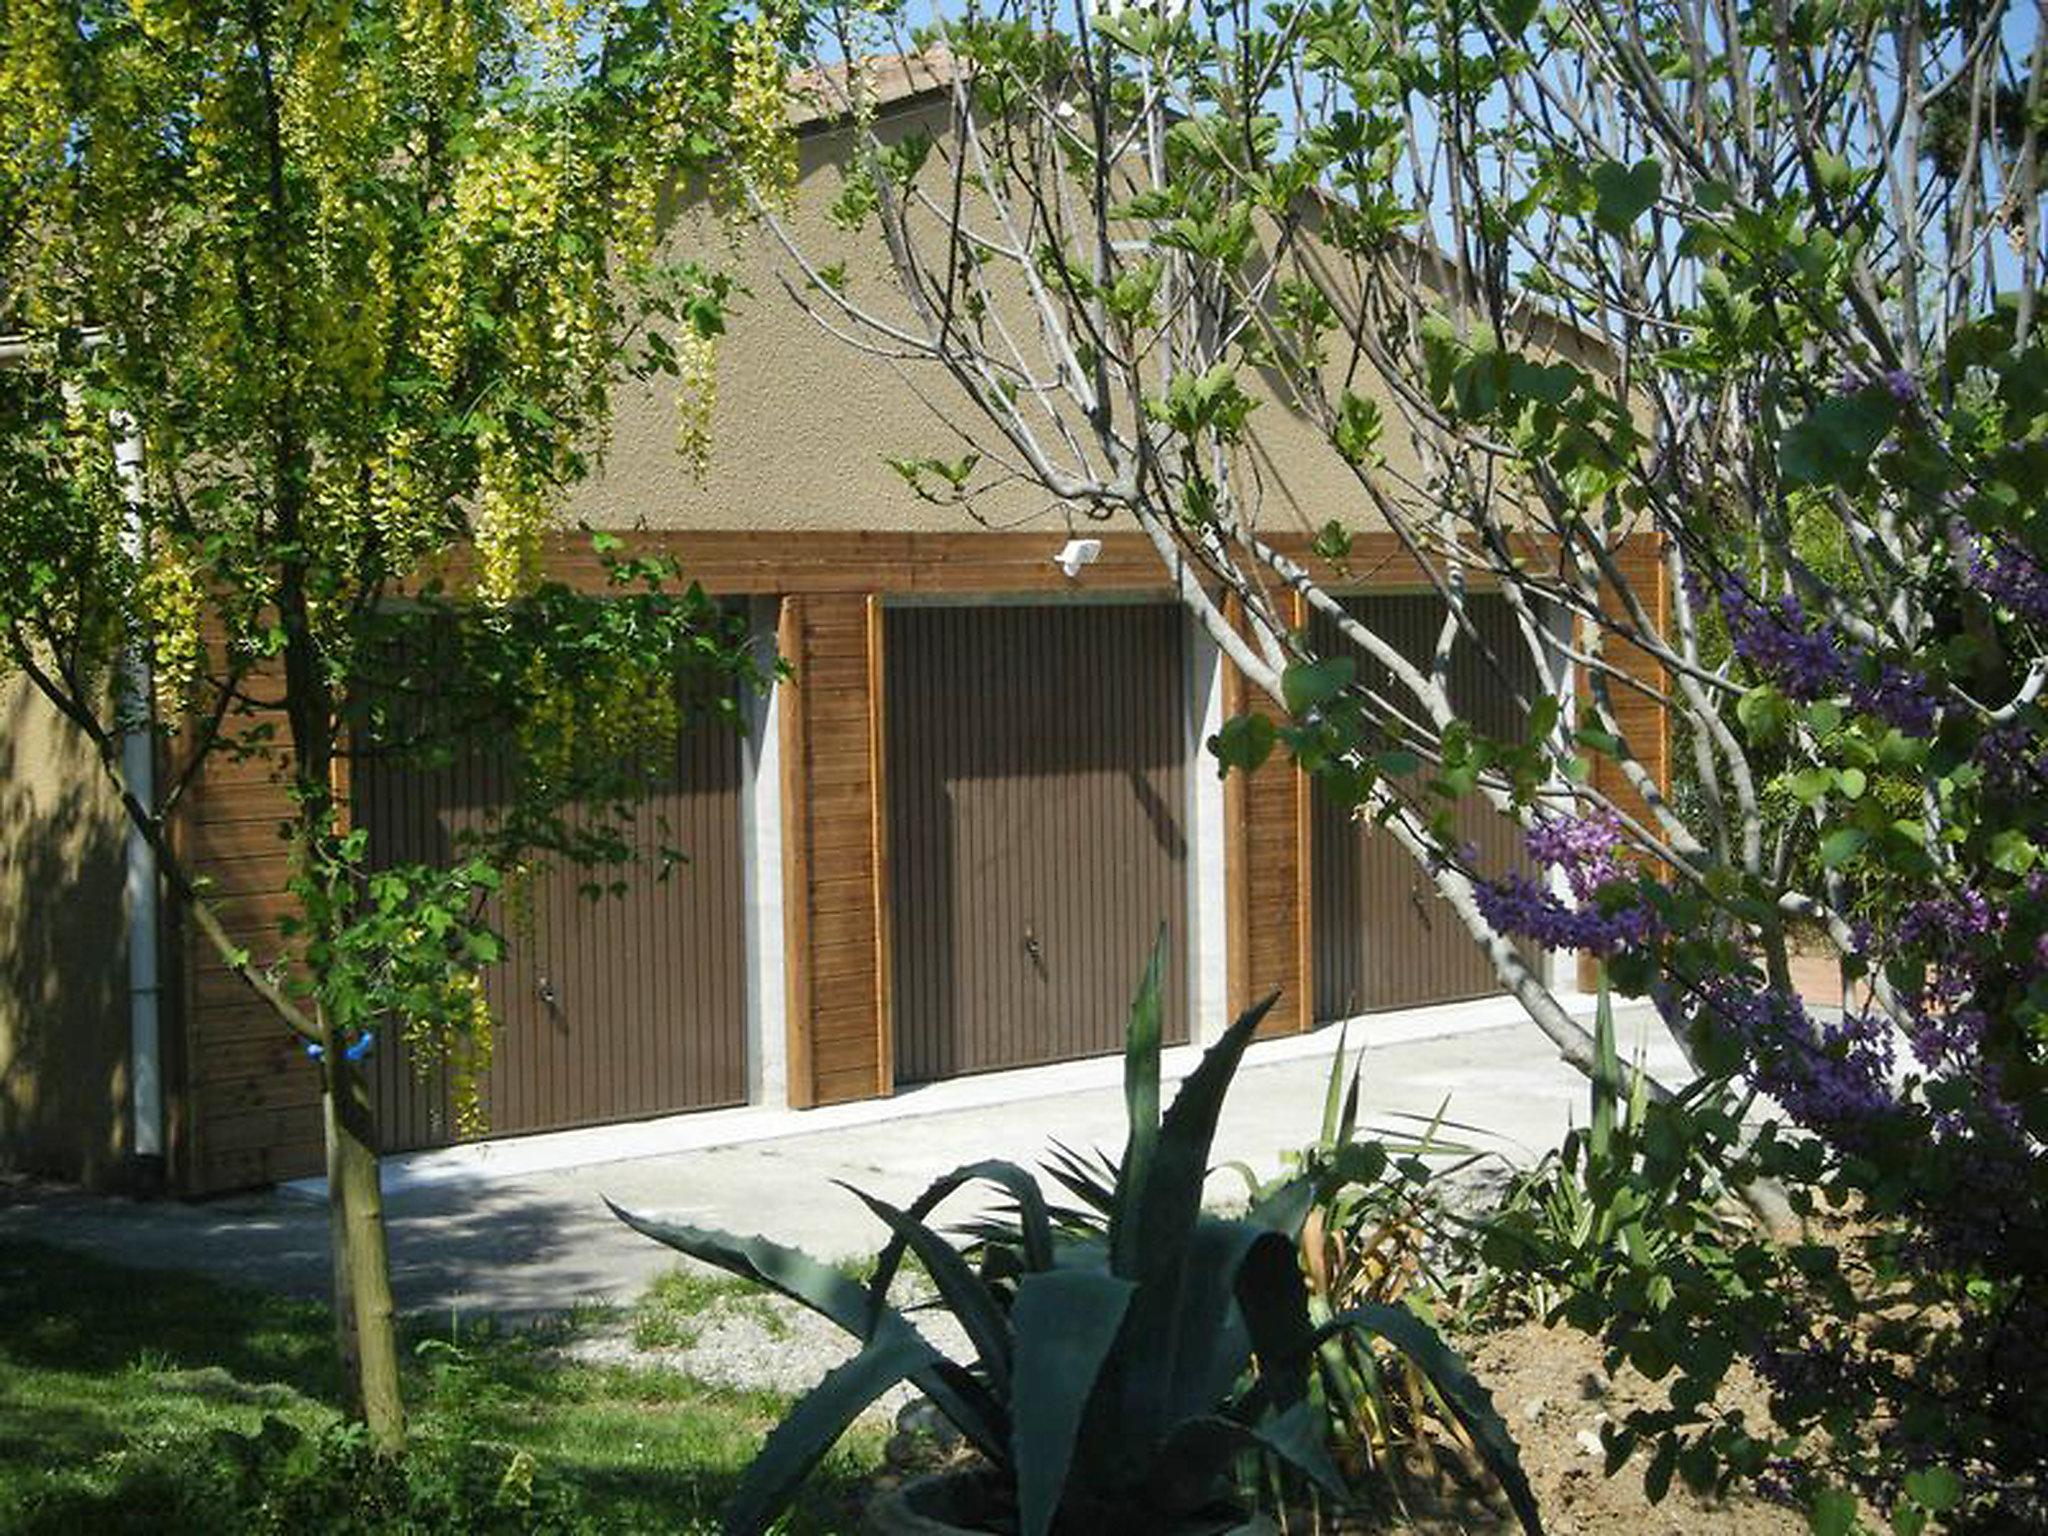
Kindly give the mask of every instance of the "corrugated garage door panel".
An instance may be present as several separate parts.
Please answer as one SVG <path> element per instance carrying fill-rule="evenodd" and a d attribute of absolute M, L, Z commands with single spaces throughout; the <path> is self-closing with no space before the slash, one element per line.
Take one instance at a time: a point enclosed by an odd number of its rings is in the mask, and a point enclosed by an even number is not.
<path fill-rule="evenodd" d="M 1384 829 L 1362 822 L 1318 793 L 1313 800 L 1315 1007 L 1319 1019 L 1482 996 L 1498 991 L 1496 973 L 1425 871 Z M 1445 609 L 1434 593 L 1347 598 L 1344 605 L 1410 658 L 1424 663 L 1433 653 Z M 1452 703 L 1481 731 L 1500 738 L 1519 731 L 1513 692 L 1468 643 L 1454 653 L 1451 678 Z M 1495 871 L 1528 868 L 1518 829 L 1473 796 L 1454 813 L 1461 836 L 1478 849 L 1480 869 Z M 1477 593 L 1470 599 L 1472 620 L 1492 651 L 1506 659 L 1525 697 L 1537 696 L 1536 673 L 1504 599 Z M 1389 674 L 1364 662 L 1361 680 L 1401 697 Z M 1332 626 L 1323 625 L 1323 646 L 1348 648 Z"/>
<path fill-rule="evenodd" d="M 886 616 L 889 859 L 897 1068 L 902 1081 L 921 1081 L 1120 1050 L 1132 992 L 1161 921 L 1174 938 L 1164 1017 L 1169 1040 L 1186 1039 L 1185 648 L 1181 612 L 1172 606 L 1045 606 L 891 609 Z"/>
<path fill-rule="evenodd" d="M 784 688 L 781 704 L 785 929 L 788 1023 L 788 1082 L 791 1102 L 801 1107 L 889 1093 L 894 1078 L 887 1021 L 886 939 L 880 891 L 884 879 L 876 786 L 881 782 L 878 680 L 879 604 L 865 593 L 791 595 L 782 603 L 779 648 L 796 675 Z"/>
<path fill-rule="evenodd" d="M 486 973 L 486 990 L 496 1021 L 494 1052 L 485 1092 L 491 1136 L 618 1121 L 742 1102 L 746 1094 L 743 851 L 739 828 L 740 741 L 732 729 L 708 723 L 683 735 L 671 776 L 639 808 L 629 837 L 639 840 L 646 860 L 620 869 L 588 870 L 564 861 L 537 876 L 513 905 L 494 901 L 491 916 L 510 941 L 507 961 Z M 354 813 L 378 865 L 450 862 L 460 836 L 508 798 L 502 766 L 477 754 L 440 772 L 357 763 L 354 774 Z M 374 1054 L 372 1076 L 383 1142 L 390 1151 L 441 1145 L 453 1140 L 451 1089 L 444 1071 L 418 1072 L 397 1041 L 387 1040 Z M 672 845 L 686 857 L 663 877 L 654 849 Z M 618 880 L 626 887 L 620 895 L 586 896 L 579 887 Z"/>
<path fill-rule="evenodd" d="M 1233 1015 L 1276 990 L 1280 997 L 1260 1028 L 1263 1037 L 1307 1031 L 1312 1021 L 1308 923 L 1310 865 L 1307 844 L 1309 779 L 1294 767 L 1285 749 L 1278 749 L 1256 772 L 1230 772 L 1224 784 L 1226 913 L 1228 936 L 1228 994 Z M 1248 687 L 1237 667 L 1223 666 L 1225 717 L 1255 712 L 1280 721 L 1284 712 L 1261 691 Z M 1287 594 L 1288 623 L 1299 625 L 1304 610 L 1298 595 Z M 1230 621 L 1243 627 L 1242 605 L 1233 597 L 1227 605 Z"/>

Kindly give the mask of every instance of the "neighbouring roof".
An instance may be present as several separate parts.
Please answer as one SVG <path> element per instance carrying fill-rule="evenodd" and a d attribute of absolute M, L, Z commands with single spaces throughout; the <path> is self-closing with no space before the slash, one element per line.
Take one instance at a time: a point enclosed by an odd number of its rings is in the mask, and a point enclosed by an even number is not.
<path fill-rule="evenodd" d="M 864 88 L 878 107 L 888 107 L 947 88 L 955 81 L 957 65 L 953 53 L 941 45 L 918 52 L 870 56 L 858 65 Z M 791 127 L 801 129 L 843 120 L 852 112 L 851 67 L 841 64 L 795 73 L 789 81 Z"/>

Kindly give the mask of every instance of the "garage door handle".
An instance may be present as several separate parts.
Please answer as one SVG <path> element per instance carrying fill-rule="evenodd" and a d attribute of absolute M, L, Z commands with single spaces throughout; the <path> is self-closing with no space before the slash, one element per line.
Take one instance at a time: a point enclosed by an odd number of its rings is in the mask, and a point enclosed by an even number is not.
<path fill-rule="evenodd" d="M 558 999 L 556 991 L 549 978 L 543 977 L 538 980 L 537 995 L 544 1005 L 551 1009 L 556 1006 Z"/>
<path fill-rule="evenodd" d="M 1024 948 L 1029 956 L 1036 962 L 1043 962 L 1043 947 L 1039 939 L 1033 934 L 1027 932 L 1023 941 Z"/>

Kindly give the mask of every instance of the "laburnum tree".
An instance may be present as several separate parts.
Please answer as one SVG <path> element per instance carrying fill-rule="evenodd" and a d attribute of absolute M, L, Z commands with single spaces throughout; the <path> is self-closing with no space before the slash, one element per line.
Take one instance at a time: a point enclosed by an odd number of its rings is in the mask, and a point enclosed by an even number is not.
<path fill-rule="evenodd" d="M 612 590 L 582 595 L 542 579 L 542 538 L 603 447 L 612 392 L 629 374 L 679 376 L 679 452 L 702 455 L 703 393 L 729 285 L 663 245 L 662 218 L 681 188 L 724 197 L 735 168 L 766 185 L 788 165 L 772 19 L 701 0 L 558 4 L 542 0 L 5 0 L 0 19 L 0 656 L 85 733 L 201 941 L 302 1039 L 322 1070 L 340 1346 L 375 1444 L 395 1449 L 404 1434 L 373 1120 L 361 1058 L 381 1030 L 474 1089 L 490 1040 L 479 974 L 501 954 L 491 897 L 550 857 L 601 863 L 634 855 L 631 799 L 700 714 L 727 713 L 745 651 L 715 607 L 663 565 L 610 548 Z M 198 773 L 224 754 L 262 757 L 290 789 L 291 917 L 283 934 L 231 934 L 164 829 Z M 486 828 L 443 866 L 391 863 L 346 826 L 333 770 L 351 749 L 424 764 L 491 750 L 515 786 Z M 121 774 L 124 744 L 143 731 L 169 746 L 149 794 Z"/>
<path fill-rule="evenodd" d="M 1211 745 L 1228 768 L 1285 753 L 1409 852 L 1564 1056 L 1597 1072 L 1598 1055 L 1514 939 L 1600 956 L 1617 986 L 1655 1000 L 1702 1082 L 1650 1105 L 1650 1151 L 1627 1198 L 1665 1222 L 1658 1241 L 1557 1254 L 1583 1301 L 1571 1312 L 1673 1389 L 1668 1409 L 1627 1426 L 1613 1449 L 1652 1443 L 1651 1486 L 1746 1473 L 1793 1483 L 1823 1529 L 1848 1529 L 1863 1498 L 1906 1528 L 1967 1515 L 1998 1529 L 2039 1522 L 2047 1447 L 2032 1396 L 2048 1364 L 2048 942 L 2043 685 L 2048 679 L 2048 364 L 2040 308 L 2047 26 L 2029 5 L 1705 0 L 1296 0 L 1100 6 L 974 1 L 889 14 L 849 7 L 819 34 L 854 135 L 836 215 L 879 233 L 867 261 L 825 261 L 779 222 L 791 291 L 831 329 L 896 367 L 950 376 L 970 454 L 906 444 L 901 467 L 924 494 L 964 506 L 1019 482 L 1086 518 L 1148 534 L 1210 635 L 1275 709 L 1231 722 Z M 1846 1208 L 1863 1227 L 1818 1226 L 1806 1244 L 1705 1240 L 1699 1211 L 1676 1194 L 1697 1149 L 1718 1148 L 1720 1188 L 1765 1174 L 1789 1187 L 1797 1215 Z M 1391 533 L 1438 595 L 1439 636 L 1419 651 L 1341 597 L 1360 526 Z M 873 110 L 863 57 L 921 49 L 947 100 L 935 133 Z M 1471 795 L 1522 824 L 1544 879 L 1476 863 L 1450 809 Z M 1348 481 L 1348 505 L 1299 508 L 1273 492 L 1280 450 L 1305 427 Z M 1448 690 L 1459 651 L 1489 659 L 1528 728 L 1488 739 Z M 1773 1381 L 1778 1430 L 1714 1406 L 1722 1375 L 1744 1353 Z M 1817 1013 L 1793 985 L 1802 949 L 1835 963 L 1848 1002 Z M 1629 701 L 1653 703 L 1675 746 L 1670 776 L 1630 715 Z M 1772 1133 L 1743 1132 L 1728 1083 L 1759 1093 Z M 1655 541 L 1659 580 L 1624 557 L 1630 540 Z M 1513 622 L 1481 624 L 1479 593 L 1498 593 Z M 1290 532 L 1315 535 L 1316 569 L 1290 555 Z"/>

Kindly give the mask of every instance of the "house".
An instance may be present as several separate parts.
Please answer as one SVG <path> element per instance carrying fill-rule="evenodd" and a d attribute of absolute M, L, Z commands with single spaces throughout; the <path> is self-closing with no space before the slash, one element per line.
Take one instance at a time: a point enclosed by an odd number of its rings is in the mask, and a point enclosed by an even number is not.
<path fill-rule="evenodd" d="M 904 1085 L 1115 1051 L 1133 981 L 1161 921 L 1172 936 L 1167 1038 L 1203 1039 L 1254 996 L 1279 989 L 1269 1033 L 1302 1032 L 1330 1018 L 1493 993 L 1493 975 L 1406 855 L 1325 805 L 1286 763 L 1221 780 L 1201 744 L 1248 701 L 1242 680 L 1174 600 L 1172 575 L 1140 535 L 1103 530 L 1099 558 L 1068 571 L 1054 561 L 1074 530 L 1061 510 L 1020 495 L 985 527 L 910 495 L 883 456 L 930 452 L 938 424 L 903 379 L 844 350 L 778 297 L 765 250 L 753 249 L 750 303 L 721 355 L 712 467 L 699 484 L 674 452 L 673 405 L 655 391 L 624 400 L 602 474 L 581 491 L 570 515 L 671 553 L 707 591 L 745 607 L 762 648 L 787 657 L 796 674 L 757 703 L 751 732 L 691 737 L 676 784 L 657 807 L 692 860 L 678 879 L 637 875 L 621 900 L 579 901 L 573 870 L 551 877 L 490 992 L 499 1027 L 487 1098 L 493 1135 L 526 1134 L 743 1104 L 810 1106 L 889 1095 Z M 298 1044 L 169 910 L 156 937 L 165 960 L 157 1052 L 131 1052 L 119 808 L 48 712 L 17 686 L 0 698 L 7 844 L 0 866 L 0 1140 L 13 1163 L 108 1180 L 138 1146 L 137 1074 L 161 1082 L 161 1147 L 170 1189 L 195 1196 L 318 1172 L 323 1147 L 316 1075 Z M 286 872 L 274 762 L 211 762 L 181 804 L 170 836 L 214 884 L 222 920 L 260 954 L 274 929 Z M 352 816 L 397 858 L 432 854 L 488 789 L 455 769 L 434 777 L 360 773 L 346 787 Z M 1342 470 L 1304 424 L 1276 407 L 1258 423 L 1277 498 L 1302 511 L 1289 551 L 1310 564 L 1310 509 L 1353 504 Z M 1346 568 L 1319 573 L 1425 648 L 1433 631 L 1418 571 L 1390 535 L 1363 527 Z M 451 1140 L 448 1093 L 387 1042 L 371 1058 L 387 1149 L 428 1148 Z M 842 139 L 822 120 L 805 129 L 796 225 L 826 260 L 864 252 L 824 217 Z M 886 80 L 886 112 L 944 126 L 937 82 L 905 69 Z M 601 575 L 581 538 L 551 545 L 550 573 L 594 585 Z M 1498 684 L 1471 668 L 1459 684 L 1482 714 Z M 1634 547 L 1623 558 L 1654 586 L 1655 551 Z M 698 213 L 684 213 L 682 239 L 720 239 Z M 1504 857 L 1513 838 L 1480 827 Z"/>

